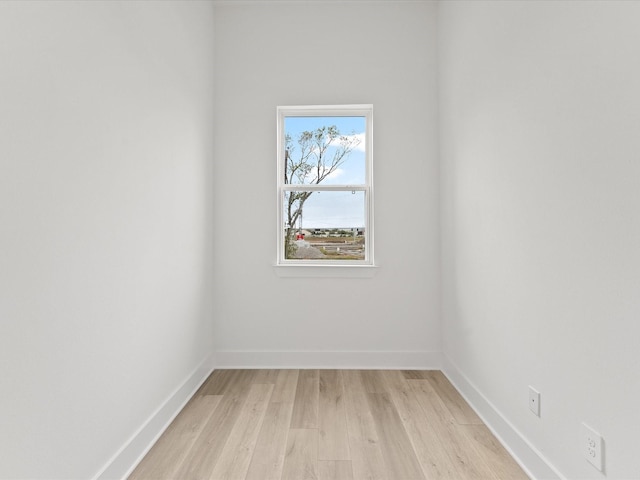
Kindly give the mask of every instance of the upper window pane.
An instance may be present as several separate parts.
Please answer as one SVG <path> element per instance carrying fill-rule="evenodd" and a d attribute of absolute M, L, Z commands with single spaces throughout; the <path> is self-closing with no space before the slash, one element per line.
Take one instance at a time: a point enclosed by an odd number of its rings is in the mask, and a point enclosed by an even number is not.
<path fill-rule="evenodd" d="M 366 184 L 365 134 L 366 128 L 366 118 L 361 116 L 288 116 L 284 118 L 285 152 L 286 166 L 284 184 L 359 185 Z"/>

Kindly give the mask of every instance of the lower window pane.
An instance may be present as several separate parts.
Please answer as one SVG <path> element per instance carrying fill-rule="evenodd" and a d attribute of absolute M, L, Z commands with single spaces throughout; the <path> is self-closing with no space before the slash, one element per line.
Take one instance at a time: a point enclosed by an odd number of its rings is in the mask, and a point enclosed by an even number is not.
<path fill-rule="evenodd" d="M 284 258 L 295 260 L 365 260 L 365 191 L 316 191 L 312 192 L 296 191 L 285 191 L 283 200 L 284 244 Z"/>

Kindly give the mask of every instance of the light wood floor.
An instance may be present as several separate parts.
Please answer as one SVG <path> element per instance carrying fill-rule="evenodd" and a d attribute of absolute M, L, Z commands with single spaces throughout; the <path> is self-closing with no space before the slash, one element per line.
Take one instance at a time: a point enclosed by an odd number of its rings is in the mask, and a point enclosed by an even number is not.
<path fill-rule="evenodd" d="M 215 370 L 131 475 L 129 479 L 202 479 L 259 480 L 282 479 L 292 480 L 367 479 L 390 480 L 435 479 L 461 480 L 470 479 L 528 479 L 524 473 L 440 371 L 286 370 Z"/>

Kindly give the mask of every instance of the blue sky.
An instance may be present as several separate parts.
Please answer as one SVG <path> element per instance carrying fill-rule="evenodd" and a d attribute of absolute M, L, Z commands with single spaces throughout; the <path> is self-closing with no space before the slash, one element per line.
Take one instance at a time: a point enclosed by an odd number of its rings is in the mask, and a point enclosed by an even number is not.
<path fill-rule="evenodd" d="M 294 146 L 297 146 L 295 140 L 300 133 L 304 131 L 312 131 L 320 127 L 335 125 L 341 134 L 349 136 L 354 135 L 360 139 L 360 144 L 354 149 L 346 160 L 334 174 L 323 182 L 327 184 L 347 184 L 349 185 L 365 183 L 365 158 L 364 151 L 365 143 L 364 139 L 365 125 L 365 117 L 285 117 L 285 133 L 290 134 L 293 139 Z"/>
<path fill-rule="evenodd" d="M 364 149 L 365 117 L 285 117 L 285 133 L 291 135 L 294 146 L 297 146 L 296 139 L 299 134 L 304 131 L 312 131 L 320 127 L 335 125 L 342 135 L 355 135 L 360 139 L 360 143 L 333 174 L 324 180 L 321 184 L 351 185 L 365 184 L 365 158 Z M 364 192 L 358 192 L 354 193 L 350 192 L 315 192 L 304 203 L 302 228 L 341 228 L 364 227 Z"/>

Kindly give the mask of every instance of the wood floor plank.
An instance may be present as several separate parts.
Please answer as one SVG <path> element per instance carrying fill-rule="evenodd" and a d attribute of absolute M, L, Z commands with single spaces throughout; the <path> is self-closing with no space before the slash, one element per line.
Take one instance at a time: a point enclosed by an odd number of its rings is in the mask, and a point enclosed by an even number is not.
<path fill-rule="evenodd" d="M 428 379 L 429 374 L 427 370 L 405 370 L 401 371 L 405 379 Z"/>
<path fill-rule="evenodd" d="M 228 480 L 245 479 L 264 417 L 273 389 L 273 384 L 253 384 L 250 388 L 247 398 L 240 412 L 233 428 L 211 475 L 211 480 Z"/>
<path fill-rule="evenodd" d="M 473 447 L 477 449 L 479 453 L 497 478 L 501 480 L 528 480 L 528 476 L 500 443 L 485 425 L 459 425 L 458 428 L 470 441 Z"/>
<path fill-rule="evenodd" d="M 457 423 L 451 411 L 447 409 L 441 397 L 436 391 L 430 382 L 426 379 L 418 380 L 407 380 L 407 383 L 410 387 L 431 421 L 437 421 L 444 425 L 453 425 Z"/>
<path fill-rule="evenodd" d="M 384 380 L 382 376 L 382 371 L 378 370 L 361 370 L 360 372 L 365 389 L 367 393 L 388 393 L 386 387 Z"/>
<path fill-rule="evenodd" d="M 243 387 L 234 386 L 230 389 L 235 393 L 228 393 L 224 395 L 191 449 L 176 472 L 175 478 L 194 480 L 204 480 L 209 478 L 232 430 L 248 395 L 249 385 L 243 383 Z"/>
<path fill-rule="evenodd" d="M 389 477 L 408 480 L 424 480 L 425 477 L 397 411 L 388 393 L 378 394 L 367 393 L 367 398 L 375 423 L 382 452 Z"/>
<path fill-rule="evenodd" d="M 222 369 L 220 370 L 214 370 L 201 389 L 203 395 L 220 395 L 224 393 L 227 386 L 229 385 L 237 371 Z"/>
<path fill-rule="evenodd" d="M 318 456 L 319 460 L 350 460 L 349 444 L 344 401 L 343 381 L 341 373 L 336 370 L 321 370 L 319 374 L 319 412 L 318 416 L 319 430 L 319 449 Z"/>
<path fill-rule="evenodd" d="M 294 403 L 296 392 L 299 374 L 299 370 L 295 369 L 296 370 L 279 370 L 271 400 L 272 403 Z"/>
<path fill-rule="evenodd" d="M 246 480 L 280 480 L 282 473 L 287 442 L 287 437 L 293 409 L 293 402 L 287 403 L 275 403 L 272 401 L 267 408 L 260 433 L 255 447 L 253 456 L 247 473 Z"/>
<path fill-rule="evenodd" d="M 255 369 L 254 374 L 253 383 L 270 384 L 275 384 L 277 378 L 280 370 L 274 369 Z"/>
<path fill-rule="evenodd" d="M 351 461 L 347 461 L 343 460 L 339 461 L 334 461 L 318 460 L 318 480 L 354 480 L 352 469 Z"/>
<path fill-rule="evenodd" d="M 230 393 L 233 394 L 246 389 L 253 380 L 255 375 L 255 370 L 250 370 L 231 369 L 227 370 L 215 370 L 208 380 L 207 385 L 202 391 L 202 395 L 221 395 Z"/>
<path fill-rule="evenodd" d="M 294 401 L 294 406 L 290 428 L 295 429 L 309 429 L 318 427 L 319 378 L 319 370 L 300 370 L 298 378 L 295 400 Z"/>
<path fill-rule="evenodd" d="M 186 456 L 219 403 L 222 396 L 198 396 L 193 398 L 171 424 L 129 477 L 129 480 L 156 479 L 173 479 L 177 470 Z"/>
<path fill-rule="evenodd" d="M 458 472 L 458 478 L 471 479 L 493 479 L 497 478 L 484 460 L 471 445 L 467 439 L 459 432 L 457 423 L 434 388 L 429 380 L 407 380 L 416 396 L 418 401 L 428 417 L 431 421 L 431 426 L 436 430 L 436 434 L 451 459 L 455 463 L 455 467 Z"/>
<path fill-rule="evenodd" d="M 403 372 L 395 371 L 385 372 L 385 377 L 392 399 L 411 442 L 419 462 L 426 477 L 430 479 L 437 479 L 446 480 L 460 478 L 460 473 L 456 467 L 456 458 L 451 458 L 449 446 L 443 441 L 442 433 L 443 427 L 434 424 L 435 419 L 428 416 L 421 406 L 415 394 L 406 380 Z"/>
<path fill-rule="evenodd" d="M 318 460 L 317 456 L 318 448 L 318 433 L 317 429 L 290 429 L 288 437 L 283 469 L 282 480 L 318 480 Z"/>
<path fill-rule="evenodd" d="M 425 371 L 431 384 L 455 419 L 458 424 L 474 424 L 481 425 L 483 422 L 441 371 Z"/>
<path fill-rule="evenodd" d="M 214 373 L 215 373 L 215 369 L 200 386 L 193 396 L 196 397 L 203 395 L 205 390 L 208 386 Z"/>
<path fill-rule="evenodd" d="M 362 480 L 388 480 L 387 474 L 373 417 L 368 405 L 367 394 L 362 379 L 361 372 L 353 370 L 342 370 L 342 374 L 345 397 L 345 407 L 353 474 L 355 479 Z"/>

